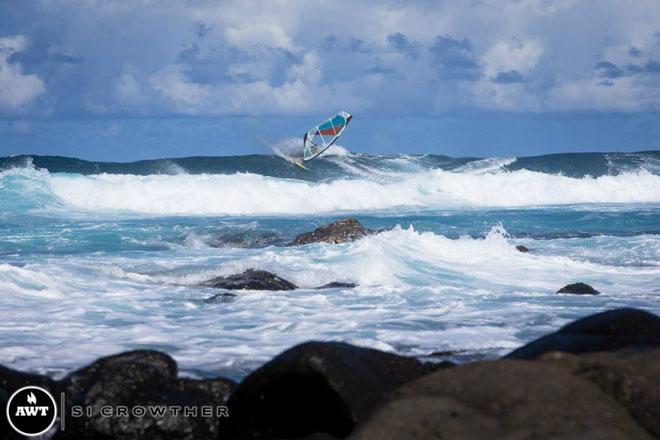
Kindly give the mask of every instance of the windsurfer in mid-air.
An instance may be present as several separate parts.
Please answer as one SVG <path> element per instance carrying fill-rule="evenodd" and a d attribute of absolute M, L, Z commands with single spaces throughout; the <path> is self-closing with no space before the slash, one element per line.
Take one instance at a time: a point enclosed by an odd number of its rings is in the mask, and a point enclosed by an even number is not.
<path fill-rule="evenodd" d="M 303 163 L 314 159 L 320 155 L 333 145 L 348 125 L 352 118 L 352 115 L 345 111 L 341 111 L 335 115 L 325 120 L 305 133 L 303 140 L 303 153 L 301 159 L 290 158 L 291 162 L 304 169 L 308 169 Z"/>

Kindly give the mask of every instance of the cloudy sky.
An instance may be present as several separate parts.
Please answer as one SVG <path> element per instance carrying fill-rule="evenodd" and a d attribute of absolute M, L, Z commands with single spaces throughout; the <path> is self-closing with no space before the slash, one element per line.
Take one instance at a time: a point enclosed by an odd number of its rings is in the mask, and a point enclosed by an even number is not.
<path fill-rule="evenodd" d="M 303 132 L 320 118 L 344 108 L 356 116 L 342 143 L 352 150 L 378 152 L 429 152 L 454 155 L 524 155 L 563 151 L 643 150 L 660 148 L 660 0 L 581 0 L 291 1 L 39 0 L 0 0 L 0 155 L 25 153 L 58 154 L 94 159 L 125 160 L 151 157 L 266 152 L 266 145 Z"/>

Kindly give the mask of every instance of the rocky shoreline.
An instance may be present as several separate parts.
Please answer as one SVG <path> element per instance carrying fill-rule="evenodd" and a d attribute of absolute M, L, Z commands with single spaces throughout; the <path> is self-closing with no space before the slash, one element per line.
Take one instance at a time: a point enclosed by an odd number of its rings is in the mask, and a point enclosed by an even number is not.
<path fill-rule="evenodd" d="M 502 359 L 457 365 L 447 362 L 426 364 L 416 359 L 339 342 L 311 341 L 288 349 L 247 376 L 239 384 L 224 378 L 197 380 L 178 377 L 176 361 L 163 352 L 145 350 L 133 351 L 105 357 L 58 380 L 0 366 L 0 399 L 4 404 L 12 393 L 25 385 L 38 385 L 66 398 L 66 430 L 54 432 L 55 439 L 131 439 L 135 438 L 174 439 L 418 439 L 439 438 L 462 439 L 546 438 L 643 439 L 660 438 L 660 317 L 641 310 L 624 308 L 587 316 L 513 351 Z M 162 417 L 102 417 L 100 408 L 107 406 L 141 406 L 156 405 L 227 408 L 227 417 L 190 417 L 168 414 Z M 69 417 L 73 406 L 92 408 L 82 417 Z M 5 439 L 14 435 L 3 416 L 0 432 Z"/>

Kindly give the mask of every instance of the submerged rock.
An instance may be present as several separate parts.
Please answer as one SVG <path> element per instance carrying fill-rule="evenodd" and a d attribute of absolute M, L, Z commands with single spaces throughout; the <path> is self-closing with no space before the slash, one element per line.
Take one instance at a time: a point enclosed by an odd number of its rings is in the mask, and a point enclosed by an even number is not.
<path fill-rule="evenodd" d="M 517 245 L 516 248 L 519 252 L 525 253 L 529 252 L 529 250 L 526 246 L 522 245 Z"/>
<path fill-rule="evenodd" d="M 207 240 L 207 245 L 214 247 L 248 248 L 262 248 L 267 246 L 280 244 L 282 240 L 281 236 L 274 232 L 260 232 L 246 231 L 248 232 L 226 233 L 215 236 Z"/>
<path fill-rule="evenodd" d="M 203 286 L 233 290 L 272 290 L 276 291 L 285 290 L 293 290 L 297 288 L 296 285 L 270 272 L 262 270 L 249 269 L 242 273 L 223 277 L 224 276 L 217 277 L 202 283 Z"/>
<path fill-rule="evenodd" d="M 249 438 L 299 438 L 316 433 L 326 433 L 339 438 L 345 438 L 357 423 L 363 420 L 395 388 L 430 371 L 428 367 L 415 359 L 337 342 L 309 342 L 294 347 L 284 352 L 249 375 L 237 388 L 228 402 L 230 417 L 221 421 L 222 438 L 240 439 Z"/>
<path fill-rule="evenodd" d="M 477 362 L 438 371 L 405 385 L 393 393 L 392 398 L 375 413 L 351 438 L 363 440 L 410 439 L 459 439 L 566 438 L 651 439 L 648 433 L 633 420 L 626 410 L 611 396 L 592 383 L 572 374 L 564 368 L 539 362 L 501 361 Z"/>
<path fill-rule="evenodd" d="M 365 228 L 355 219 L 351 218 L 342 219 L 320 227 L 311 232 L 304 233 L 297 236 L 288 246 L 294 246 L 322 242 L 337 244 L 355 240 L 367 235 L 371 232 Z"/>
<path fill-rule="evenodd" d="M 227 292 L 223 292 L 212 296 L 204 300 L 205 303 L 226 303 L 231 302 L 239 296 L 236 294 Z"/>
<path fill-rule="evenodd" d="M 318 290 L 322 289 L 341 288 L 353 288 L 357 287 L 357 284 L 348 282 L 331 282 L 324 285 L 314 288 Z"/>
<path fill-rule="evenodd" d="M 584 353 L 600 351 L 610 351 L 628 347 L 645 348 L 660 347 L 660 317 L 645 311 L 631 308 L 621 308 L 588 316 L 565 326 L 556 332 L 542 337 L 523 346 L 508 354 L 506 358 L 525 359 L 534 359 L 545 353 L 552 351 L 557 351 L 573 353 Z"/>
<path fill-rule="evenodd" d="M 218 435 L 219 418 L 202 416 L 202 407 L 211 408 L 215 416 L 218 407 L 224 406 L 236 383 L 223 378 L 204 380 L 178 379 L 176 362 L 165 354 L 156 351 L 140 350 L 99 359 L 89 366 L 72 373 L 60 382 L 67 395 L 67 413 L 71 415 L 72 405 L 84 408 L 83 417 L 67 417 L 66 431 L 57 433 L 56 439 L 105 439 L 109 438 L 122 439 L 139 438 L 162 439 L 184 439 L 213 438 Z M 177 415 L 168 410 L 158 416 L 148 412 L 141 416 L 117 414 L 105 418 L 101 413 L 102 407 L 123 407 L 132 408 L 149 406 L 182 408 Z M 183 415 L 183 407 L 196 408 L 198 416 Z M 91 416 L 86 415 L 87 408 L 91 408 Z"/>
<path fill-rule="evenodd" d="M 592 287 L 586 284 L 581 282 L 576 282 L 578 283 L 569 284 L 563 287 L 556 292 L 559 294 L 575 294 L 592 295 L 596 295 L 601 293 Z"/>

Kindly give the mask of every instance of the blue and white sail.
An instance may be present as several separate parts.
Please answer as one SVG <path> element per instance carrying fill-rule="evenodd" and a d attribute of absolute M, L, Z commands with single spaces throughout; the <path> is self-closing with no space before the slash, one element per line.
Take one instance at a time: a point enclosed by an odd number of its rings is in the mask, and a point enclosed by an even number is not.
<path fill-rule="evenodd" d="M 353 116 L 347 112 L 342 111 L 330 117 L 311 129 L 305 133 L 303 140 L 303 161 L 308 161 L 317 157 L 334 144 L 346 128 Z"/>

